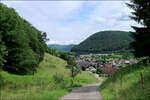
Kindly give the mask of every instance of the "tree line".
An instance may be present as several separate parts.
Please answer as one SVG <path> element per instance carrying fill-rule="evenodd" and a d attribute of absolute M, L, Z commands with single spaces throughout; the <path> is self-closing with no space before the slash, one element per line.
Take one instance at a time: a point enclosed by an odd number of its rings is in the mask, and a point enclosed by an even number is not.
<path fill-rule="evenodd" d="M 36 69 L 39 65 L 39 64 L 43 59 L 44 54 L 47 48 L 48 48 L 46 44 L 46 33 L 40 31 L 33 26 L 26 20 L 20 17 L 16 11 L 12 8 L 9 8 L 5 5 L 1 3 L 0 4 L 0 46 L 0 67 L 1 69 L 9 72 L 15 74 L 32 74 L 37 71 L 36 70 Z"/>
<path fill-rule="evenodd" d="M 67 61 L 69 65 L 71 65 L 71 61 L 73 62 L 74 58 L 73 60 L 70 56 L 69 57 L 70 53 L 63 52 L 59 52 L 55 49 L 48 47 L 46 43 L 47 39 L 47 35 L 46 32 L 39 31 L 38 29 L 37 29 L 31 24 L 26 20 L 19 16 L 17 12 L 12 8 L 9 8 L 5 5 L 1 3 L 0 4 L 0 48 L 0 70 L 2 70 L 6 71 L 10 73 L 22 75 L 30 74 L 34 74 L 40 63 L 43 59 L 44 55 L 45 52 L 51 54 L 51 55 L 59 57 Z"/>

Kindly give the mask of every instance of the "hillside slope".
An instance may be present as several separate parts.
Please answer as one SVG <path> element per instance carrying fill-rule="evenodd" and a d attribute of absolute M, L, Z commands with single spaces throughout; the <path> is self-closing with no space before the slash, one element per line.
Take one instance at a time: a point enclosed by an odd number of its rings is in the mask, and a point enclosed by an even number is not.
<path fill-rule="evenodd" d="M 47 46 L 49 46 L 49 47 L 57 49 L 59 51 L 70 52 L 72 48 L 72 47 L 76 46 L 74 44 L 66 45 L 60 45 L 56 44 L 52 44 Z"/>
<path fill-rule="evenodd" d="M 100 91 L 102 96 L 104 100 L 150 100 L 150 65 L 146 65 L 148 66 L 141 64 L 135 64 L 124 68 L 117 72 L 111 77 L 106 80 L 100 87 Z M 141 74 L 142 72 L 142 76 L 141 78 Z"/>
<path fill-rule="evenodd" d="M 119 53 L 124 52 L 128 52 L 130 50 L 129 45 L 129 44 L 132 40 L 130 36 L 129 37 L 130 33 L 129 32 L 119 31 L 101 31 L 103 32 L 98 32 L 94 34 L 82 42 L 78 45 L 74 46 L 71 50 L 72 52 L 81 53 L 87 53 L 85 54 L 90 53 L 115 53 L 115 52 Z"/>
<path fill-rule="evenodd" d="M 10 74 L 6 72 L 2 72 L 1 74 L 3 79 L 3 83 L 1 88 L 2 88 L 0 92 L 1 92 L 1 96 L 2 100 L 19 100 L 17 99 L 26 100 L 56 100 L 67 93 L 71 91 L 71 85 L 70 70 L 65 67 L 67 64 L 64 60 L 48 54 L 45 54 L 44 59 L 40 64 L 40 66 L 34 76 L 30 75 L 21 76 L 17 75 Z M 75 79 L 75 85 L 80 86 L 97 82 L 98 81 L 92 74 L 84 72 L 81 72 Z"/>

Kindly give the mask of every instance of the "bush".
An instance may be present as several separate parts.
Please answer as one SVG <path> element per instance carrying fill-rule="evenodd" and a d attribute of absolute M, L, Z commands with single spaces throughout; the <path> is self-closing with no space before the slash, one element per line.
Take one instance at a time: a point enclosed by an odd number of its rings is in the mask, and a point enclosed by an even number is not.
<path fill-rule="evenodd" d="M 96 74 L 97 73 L 98 74 L 102 74 L 103 72 L 103 68 L 97 68 Z"/>
<path fill-rule="evenodd" d="M 90 72 L 95 73 L 96 73 L 96 70 L 93 70 Z"/>
<path fill-rule="evenodd" d="M 69 60 L 69 56 L 68 53 L 63 52 L 59 52 L 59 57 L 67 61 Z"/>
<path fill-rule="evenodd" d="M 59 84 L 64 83 L 64 75 L 56 73 L 56 74 L 53 75 L 53 78 L 56 84 Z"/>
<path fill-rule="evenodd" d="M 56 50 L 56 49 L 48 47 L 46 48 L 46 52 L 54 56 L 59 56 L 57 51 Z"/>

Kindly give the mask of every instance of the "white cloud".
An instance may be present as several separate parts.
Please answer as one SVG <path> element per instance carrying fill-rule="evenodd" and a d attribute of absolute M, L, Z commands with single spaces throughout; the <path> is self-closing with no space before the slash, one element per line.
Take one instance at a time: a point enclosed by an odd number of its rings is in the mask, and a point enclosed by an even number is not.
<path fill-rule="evenodd" d="M 26 16 L 25 17 L 29 16 L 28 17 L 32 18 L 32 17 L 36 17 L 36 15 L 45 16 L 45 18 L 50 18 L 54 20 L 57 20 L 66 19 L 70 17 L 73 17 L 71 16 L 78 12 L 78 8 L 79 9 L 82 7 L 83 1 L 66 1 L 68 2 L 64 1 L 4 1 L 2 2 L 6 4 L 10 7 L 11 7 L 15 8 L 18 11 L 21 16 L 22 14 L 24 18 L 24 14 L 25 15 L 28 15 Z M 25 14 L 26 13 L 27 13 L 29 14 Z M 33 16 L 31 17 L 32 14 Z"/>
<path fill-rule="evenodd" d="M 75 44 L 79 43 L 95 32 L 106 30 L 123 30 L 127 31 L 131 30 L 131 25 L 136 25 L 136 23 L 130 20 L 128 16 L 129 15 L 131 10 L 125 5 L 125 2 L 121 1 L 60 1 L 62 2 L 54 1 L 37 1 L 39 2 L 31 1 L 11 1 L 4 2 L 4 3 L 16 9 L 16 10 L 22 17 L 26 19 L 31 23 L 37 28 L 42 31 L 43 31 L 47 32 L 48 36 L 49 37 L 51 41 L 47 42 L 51 44 L 53 43 L 56 44 L 70 44 L 75 43 Z"/>
<path fill-rule="evenodd" d="M 48 44 L 60 44 L 64 45 L 73 44 L 74 42 L 74 40 L 62 41 L 57 41 L 51 40 L 46 43 Z"/>

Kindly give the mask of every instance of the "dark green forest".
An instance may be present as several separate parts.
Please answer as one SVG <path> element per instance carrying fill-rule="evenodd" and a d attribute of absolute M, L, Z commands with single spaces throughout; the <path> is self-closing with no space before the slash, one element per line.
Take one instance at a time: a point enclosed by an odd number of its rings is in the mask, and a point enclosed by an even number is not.
<path fill-rule="evenodd" d="M 20 17 L 16 11 L 12 8 L 9 8 L 1 3 L 0 4 L 0 68 L 11 73 L 18 74 L 33 74 L 36 70 L 36 69 L 39 65 L 40 61 L 42 61 L 44 54 L 47 49 L 46 40 L 46 33 L 41 31 L 40 31 L 33 26 L 26 20 Z"/>
<path fill-rule="evenodd" d="M 93 53 L 123 53 L 127 52 L 128 53 L 132 50 L 130 46 L 129 45 L 129 44 L 132 40 L 131 36 L 130 38 L 130 34 L 129 32 L 119 31 L 101 31 L 103 32 L 98 32 L 94 34 L 82 42 L 78 45 L 74 46 L 71 50 L 72 52 L 81 53 L 86 53 L 84 54 Z"/>

